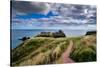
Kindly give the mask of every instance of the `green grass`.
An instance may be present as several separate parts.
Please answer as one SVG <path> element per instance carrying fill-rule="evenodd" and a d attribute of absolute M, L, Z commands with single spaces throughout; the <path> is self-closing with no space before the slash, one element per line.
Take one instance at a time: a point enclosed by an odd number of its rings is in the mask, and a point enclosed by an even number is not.
<path fill-rule="evenodd" d="M 71 58 L 76 62 L 85 62 L 96 61 L 96 40 L 94 39 L 96 39 L 94 35 L 92 36 L 86 36 L 80 39 L 80 40 L 75 43 L 74 48 L 70 56 L 70 58 Z"/>
<path fill-rule="evenodd" d="M 73 51 L 70 57 L 75 61 L 78 62 L 85 62 L 96 61 L 96 52 L 92 49 L 89 47 L 82 47 L 79 49 L 77 49 Z"/>
<path fill-rule="evenodd" d="M 90 42 L 88 47 L 88 43 L 86 42 L 87 40 L 85 40 L 83 39 L 87 36 L 82 36 L 84 37 L 71 37 L 69 38 L 65 37 L 61 38 L 45 37 L 34 37 L 26 41 L 25 41 L 17 47 L 16 48 L 12 50 L 12 64 L 13 66 L 18 65 L 18 66 L 21 65 L 36 65 L 45 64 L 49 64 L 56 63 L 55 61 L 59 59 L 64 51 L 66 50 L 69 44 L 69 42 L 71 39 L 74 43 L 74 47 L 72 52 L 70 56 L 72 60 L 73 59 L 76 62 L 95 61 L 96 59 L 96 41 L 93 40 L 95 40 L 95 36 L 91 37 L 89 36 L 91 39 L 91 41 L 88 41 L 89 42 Z"/>

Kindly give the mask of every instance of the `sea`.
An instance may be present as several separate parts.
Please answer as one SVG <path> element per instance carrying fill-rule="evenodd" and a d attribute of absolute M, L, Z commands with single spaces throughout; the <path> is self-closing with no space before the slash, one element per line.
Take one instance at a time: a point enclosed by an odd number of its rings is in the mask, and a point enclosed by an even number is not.
<path fill-rule="evenodd" d="M 41 32 L 56 32 L 60 30 L 54 29 L 11 29 L 11 47 L 12 49 L 15 48 L 22 43 L 22 41 L 18 39 L 22 39 L 21 38 L 26 36 L 27 37 L 33 37 L 40 33 Z M 82 36 L 86 34 L 86 31 L 82 30 L 73 30 L 63 29 L 65 30 L 61 30 L 65 33 L 66 36 L 71 37 L 78 36 Z"/>

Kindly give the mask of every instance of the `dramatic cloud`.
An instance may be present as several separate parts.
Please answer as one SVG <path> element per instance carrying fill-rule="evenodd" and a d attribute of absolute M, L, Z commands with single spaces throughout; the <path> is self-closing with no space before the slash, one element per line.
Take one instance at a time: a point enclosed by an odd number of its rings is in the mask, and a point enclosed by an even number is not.
<path fill-rule="evenodd" d="M 20 12 L 25 13 L 38 13 L 47 14 L 49 11 L 50 7 L 48 3 L 39 2 L 35 2 L 21 1 L 12 1 L 12 8 Z"/>
<path fill-rule="evenodd" d="M 21 26 L 21 24 L 23 28 L 23 26 L 26 27 L 24 26 L 31 27 L 35 27 L 33 28 L 38 27 L 61 27 L 72 26 L 72 25 L 76 26 L 83 25 L 87 25 L 88 27 L 89 23 L 91 26 L 91 24 L 96 25 L 96 6 L 92 5 L 82 5 L 70 4 L 54 3 L 48 3 L 38 2 L 22 1 L 13 1 L 12 4 L 12 15 L 14 16 L 12 20 L 13 27 L 17 25 Z M 34 13 L 38 13 L 38 14 L 34 14 Z M 42 15 L 38 15 L 40 14 L 44 14 Z M 38 16 L 40 18 L 37 18 Z M 93 28 L 96 26 L 92 27 Z M 35 16 L 36 18 L 34 18 Z"/>

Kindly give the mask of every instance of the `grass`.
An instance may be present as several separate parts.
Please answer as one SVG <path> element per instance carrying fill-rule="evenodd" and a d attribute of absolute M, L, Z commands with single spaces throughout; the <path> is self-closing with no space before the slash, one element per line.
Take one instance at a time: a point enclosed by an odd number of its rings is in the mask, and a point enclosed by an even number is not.
<path fill-rule="evenodd" d="M 94 36 L 89 36 L 91 35 L 87 36 L 86 36 L 82 38 L 78 41 L 75 43 L 74 48 L 70 56 L 70 58 L 71 58 L 76 62 L 85 62 L 96 61 L 96 37 Z"/>
<path fill-rule="evenodd" d="M 88 47 L 83 47 L 79 49 L 76 49 L 76 50 L 72 52 L 71 57 L 74 61 L 79 62 L 85 62 L 96 61 L 96 52 L 92 49 Z"/>
<path fill-rule="evenodd" d="M 61 59 L 59 61 L 59 59 L 64 51 L 66 50 L 69 44 L 69 42 L 71 39 L 74 43 L 74 47 L 72 52 L 70 56 L 70 58 L 71 58 L 76 62 L 91 61 L 95 61 L 96 59 L 96 45 L 95 45 L 96 43 L 95 36 L 87 36 L 88 38 L 86 39 L 89 39 L 90 37 L 91 41 L 88 41 L 89 42 L 91 43 L 86 43 L 87 41 L 85 38 L 86 36 L 82 36 L 84 37 L 75 37 L 67 38 L 65 37 L 61 38 L 45 37 L 35 37 L 23 42 L 23 43 L 14 49 L 12 51 L 12 64 L 13 66 L 18 65 L 16 66 L 23 65 L 34 65 L 47 64 L 51 64 L 59 62 L 59 63 L 63 63 Z"/>

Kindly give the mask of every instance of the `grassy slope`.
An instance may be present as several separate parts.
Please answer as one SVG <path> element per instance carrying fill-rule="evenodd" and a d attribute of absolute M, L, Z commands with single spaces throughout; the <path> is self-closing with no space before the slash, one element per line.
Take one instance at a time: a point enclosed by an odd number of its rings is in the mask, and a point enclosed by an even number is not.
<path fill-rule="evenodd" d="M 57 63 L 57 61 L 65 50 L 66 50 L 69 44 L 69 41 L 72 40 L 73 40 L 74 44 L 74 48 L 70 56 L 74 61 L 79 62 L 88 61 L 92 61 L 96 60 L 96 36 L 94 35 L 89 35 L 87 36 L 80 37 L 70 38 L 59 38 L 43 37 L 38 37 L 32 38 L 24 42 L 19 46 L 16 48 L 12 50 L 12 65 L 26 65 L 41 64 L 48 64 Z M 87 53 L 90 54 L 90 55 L 85 54 Z M 92 57 L 90 58 L 88 57 L 91 56 Z M 89 60 L 85 60 L 87 59 L 89 58 Z M 84 60 L 82 59 L 87 58 Z M 91 55 L 94 55 L 92 56 Z M 79 57 L 80 56 L 82 57 Z"/>
<path fill-rule="evenodd" d="M 86 37 L 81 38 L 81 40 L 75 42 L 75 45 L 72 52 L 70 56 L 74 61 L 79 62 L 85 62 L 96 61 L 96 36 L 94 35 L 87 35 L 89 36 L 84 36 Z"/>

